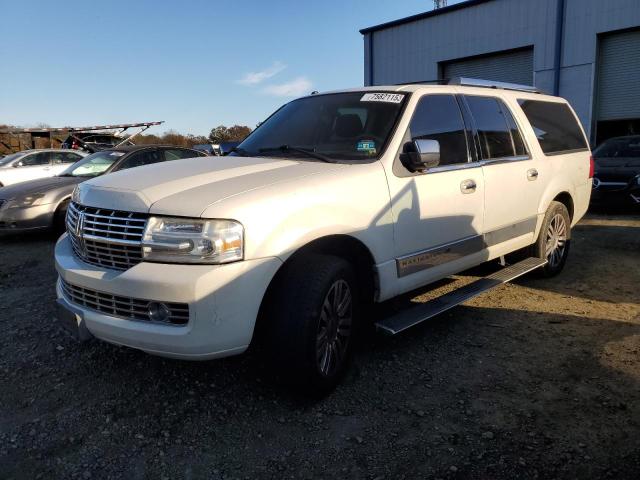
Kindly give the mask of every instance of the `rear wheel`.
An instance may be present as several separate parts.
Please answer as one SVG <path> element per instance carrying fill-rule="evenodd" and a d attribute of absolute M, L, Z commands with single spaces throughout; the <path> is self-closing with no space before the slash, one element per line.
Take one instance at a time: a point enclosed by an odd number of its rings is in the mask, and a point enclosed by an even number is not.
<path fill-rule="evenodd" d="M 533 247 L 533 255 L 539 258 L 545 258 L 548 263 L 540 270 L 544 276 L 549 277 L 557 275 L 562 271 L 569 253 L 571 228 L 571 220 L 567 209 L 565 205 L 559 202 L 553 201 L 550 205 L 547 211 L 537 240 Z"/>
<path fill-rule="evenodd" d="M 268 350 L 276 374 L 301 387 L 314 393 L 326 393 L 338 384 L 348 365 L 353 342 L 353 335 L 359 312 L 359 298 L 354 271 L 350 264 L 342 258 L 328 255 L 311 254 L 295 260 L 285 267 L 270 303 L 265 334 Z"/>

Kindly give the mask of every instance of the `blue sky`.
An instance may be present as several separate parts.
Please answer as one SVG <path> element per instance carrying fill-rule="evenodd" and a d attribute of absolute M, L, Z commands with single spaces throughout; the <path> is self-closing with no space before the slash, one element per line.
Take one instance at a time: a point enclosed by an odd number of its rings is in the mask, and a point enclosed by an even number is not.
<path fill-rule="evenodd" d="M 270 0 L 224 0 L 56 1 L 28 1 L 0 0 L 3 21 L 0 51 L 0 123 L 29 126 L 42 122 L 52 126 L 83 125 L 165 120 L 166 124 L 149 132 L 157 133 L 170 129 L 185 133 L 206 134 L 216 125 L 246 124 L 252 126 L 290 99 L 313 90 L 326 90 L 363 85 L 363 41 L 358 29 L 431 9 L 434 2 L 427 0 Z"/>

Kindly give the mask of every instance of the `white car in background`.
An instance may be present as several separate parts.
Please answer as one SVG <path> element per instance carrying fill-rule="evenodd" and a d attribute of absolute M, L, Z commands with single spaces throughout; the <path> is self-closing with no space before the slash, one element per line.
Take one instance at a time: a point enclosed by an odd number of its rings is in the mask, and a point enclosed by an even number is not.
<path fill-rule="evenodd" d="M 23 151 L 9 155 L 0 159 L 0 187 L 6 186 L 17 183 L 46 177 L 50 177 L 62 172 L 70 165 L 88 155 L 88 153 L 74 150 L 62 149 L 35 149 Z"/>

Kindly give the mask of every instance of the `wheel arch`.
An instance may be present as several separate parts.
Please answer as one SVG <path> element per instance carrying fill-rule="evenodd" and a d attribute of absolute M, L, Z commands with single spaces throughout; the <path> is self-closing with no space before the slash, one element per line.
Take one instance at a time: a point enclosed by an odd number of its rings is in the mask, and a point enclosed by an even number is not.
<path fill-rule="evenodd" d="M 281 265 L 271 280 L 263 296 L 254 328 L 254 338 L 260 335 L 261 328 L 266 324 L 265 317 L 269 302 L 275 290 L 279 285 L 281 278 L 286 274 L 289 265 L 309 254 L 322 254 L 333 255 L 344 259 L 352 265 L 355 271 L 358 283 L 361 288 L 361 297 L 367 303 L 373 303 L 379 289 L 377 276 L 375 272 L 375 260 L 369 248 L 360 240 L 353 236 L 346 234 L 333 234 L 317 238 L 296 249 Z"/>
<path fill-rule="evenodd" d="M 558 194 L 554 197 L 552 201 L 556 201 L 565 205 L 569 214 L 570 220 L 573 221 L 575 209 L 574 202 L 573 198 L 569 192 L 563 191 Z"/>

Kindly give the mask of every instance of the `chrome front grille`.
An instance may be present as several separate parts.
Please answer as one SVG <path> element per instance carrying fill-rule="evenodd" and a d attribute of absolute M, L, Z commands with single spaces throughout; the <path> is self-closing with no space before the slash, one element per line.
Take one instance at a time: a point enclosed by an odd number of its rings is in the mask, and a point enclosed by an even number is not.
<path fill-rule="evenodd" d="M 142 261 L 142 253 L 141 242 L 148 215 L 143 213 L 128 212 L 85 206 L 72 202 L 67 209 L 66 225 L 75 254 L 85 262 L 97 266 L 120 270 L 125 270 Z"/>
<path fill-rule="evenodd" d="M 187 325 L 189 317 L 189 308 L 187 303 L 171 303 L 154 301 L 114 295 L 74 285 L 60 279 L 63 295 L 70 302 L 104 314 L 128 320 L 132 320 L 173 325 Z M 153 320 L 150 312 L 154 304 L 164 304 L 167 308 L 166 320 L 159 321 L 157 315 Z"/>

